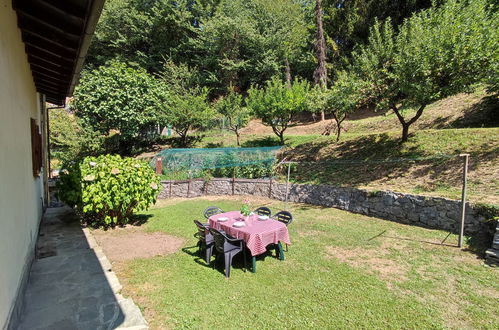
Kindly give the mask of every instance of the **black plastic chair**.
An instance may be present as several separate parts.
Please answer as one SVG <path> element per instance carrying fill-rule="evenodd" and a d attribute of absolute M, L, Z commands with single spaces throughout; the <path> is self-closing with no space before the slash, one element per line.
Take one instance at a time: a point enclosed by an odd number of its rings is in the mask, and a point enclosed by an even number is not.
<path fill-rule="evenodd" d="M 209 226 L 198 221 L 199 220 L 194 220 L 194 222 L 198 230 L 198 231 L 195 235 L 198 239 L 198 244 L 200 257 L 202 251 L 205 250 L 205 260 L 208 265 L 211 261 L 211 257 L 213 253 L 214 241 L 213 235 L 209 231 Z"/>
<path fill-rule="evenodd" d="M 258 215 L 262 215 L 271 217 L 271 213 L 272 213 L 270 209 L 266 207 L 259 207 L 253 212 L 256 213 Z"/>
<path fill-rule="evenodd" d="M 210 206 L 204 210 L 204 215 L 206 219 L 207 219 L 212 216 L 217 214 L 224 213 L 224 211 L 218 207 L 214 206 Z"/>
<path fill-rule="evenodd" d="M 226 234 L 213 228 L 209 228 L 209 231 L 212 235 L 214 239 L 214 244 L 215 248 L 218 253 L 214 263 L 212 268 L 214 268 L 216 263 L 220 256 L 224 255 L 225 267 L 225 275 L 227 278 L 230 277 L 230 269 L 232 264 L 232 260 L 235 255 L 242 251 L 244 260 L 244 267 L 246 270 L 246 255 L 244 241 L 241 239 L 237 239 L 230 237 Z"/>
<path fill-rule="evenodd" d="M 274 219 L 279 221 L 283 223 L 287 226 L 292 223 L 293 219 L 293 217 L 291 213 L 287 211 L 280 211 L 273 216 Z M 286 253 L 288 250 L 288 246 L 286 243 Z"/>
<path fill-rule="evenodd" d="M 280 211 L 273 216 L 274 219 L 284 223 L 287 226 L 292 223 L 293 219 L 293 217 L 291 213 L 287 211 Z"/>

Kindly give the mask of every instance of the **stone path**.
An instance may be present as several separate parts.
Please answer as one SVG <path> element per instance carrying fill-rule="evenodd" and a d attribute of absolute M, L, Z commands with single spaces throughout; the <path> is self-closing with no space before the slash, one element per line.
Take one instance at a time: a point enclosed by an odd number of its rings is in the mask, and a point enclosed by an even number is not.
<path fill-rule="evenodd" d="M 87 229 L 82 229 L 78 222 L 65 223 L 75 216 L 68 207 L 47 208 L 41 227 L 37 250 L 37 257 L 32 267 L 24 299 L 24 305 L 19 329 L 148 329 L 147 323 L 143 317 L 139 309 L 130 298 L 125 298 L 119 294 L 121 286 L 114 272 L 112 272 L 110 263 Z"/>

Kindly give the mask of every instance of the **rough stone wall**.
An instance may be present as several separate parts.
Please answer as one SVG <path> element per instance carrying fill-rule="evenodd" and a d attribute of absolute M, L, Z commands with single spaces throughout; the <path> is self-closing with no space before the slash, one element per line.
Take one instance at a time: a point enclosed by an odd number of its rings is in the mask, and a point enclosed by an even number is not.
<path fill-rule="evenodd" d="M 324 185 L 300 184 L 289 184 L 288 201 L 331 207 L 402 223 L 457 232 L 459 228 L 460 210 L 460 201 L 436 197 L 431 197 L 385 191 L 371 192 L 355 188 Z M 269 180 L 241 179 L 217 178 L 207 182 L 201 180 L 183 181 L 162 181 L 163 189 L 158 198 L 181 197 L 195 197 L 205 195 L 252 195 L 268 197 L 278 200 L 284 201 L 286 197 L 286 184 L 273 182 L 271 185 Z M 484 231 L 488 228 L 484 223 L 485 218 L 468 203 L 465 221 L 465 235 L 471 235 Z"/>

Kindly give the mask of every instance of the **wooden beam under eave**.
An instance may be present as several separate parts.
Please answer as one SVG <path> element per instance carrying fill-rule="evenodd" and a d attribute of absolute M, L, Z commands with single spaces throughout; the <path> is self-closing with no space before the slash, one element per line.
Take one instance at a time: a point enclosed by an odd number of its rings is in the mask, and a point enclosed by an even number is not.
<path fill-rule="evenodd" d="M 60 72 L 48 69 L 35 63 L 31 63 L 31 68 L 33 72 L 38 72 L 52 77 L 58 78 L 62 80 L 67 81 L 71 80 L 71 76 Z"/>
<path fill-rule="evenodd" d="M 69 83 L 68 82 L 68 79 L 63 77 L 62 78 L 54 76 L 53 73 L 39 72 L 41 71 L 35 68 L 32 68 L 33 75 L 34 77 L 38 77 L 48 80 L 46 79 L 51 80 L 55 82 L 59 82 L 65 84 Z"/>
<path fill-rule="evenodd" d="M 50 25 L 42 24 L 37 21 L 27 18 L 21 14 L 19 14 L 18 19 L 18 26 L 23 33 L 28 33 L 36 36 L 39 38 L 49 42 L 55 43 L 63 47 L 69 48 L 75 50 L 78 48 L 80 40 L 78 35 L 73 35 L 73 34 L 64 32 L 59 29 L 51 28 Z"/>
<path fill-rule="evenodd" d="M 35 55 L 28 54 L 28 61 L 31 65 L 31 63 L 35 63 L 47 69 L 49 69 L 58 72 L 64 73 L 71 74 L 72 70 L 72 67 L 69 67 L 48 61 L 46 59 L 34 56 Z"/>
<path fill-rule="evenodd" d="M 64 58 L 69 61 L 73 62 L 76 55 L 77 57 L 76 50 L 66 47 L 64 47 L 54 42 L 50 42 L 36 36 L 26 33 L 22 33 L 22 38 L 25 45 L 31 48 L 36 48 L 40 50 L 54 55 L 55 56 L 60 56 Z"/>
<path fill-rule="evenodd" d="M 69 67 L 73 65 L 74 61 L 74 59 L 64 57 L 47 49 L 26 44 L 25 47 L 26 53 L 37 57 L 43 58 L 50 62 L 55 63 L 60 63 L 64 65 Z"/>
<path fill-rule="evenodd" d="M 66 20 L 56 17 L 44 16 L 43 13 L 37 12 L 34 7 L 23 5 L 16 10 L 18 17 L 21 21 L 28 21 L 32 24 L 37 26 L 38 29 L 43 28 L 51 30 L 67 37 L 68 38 L 75 38 L 79 39 L 82 34 L 84 26 L 83 24 L 76 25 L 71 23 Z"/>

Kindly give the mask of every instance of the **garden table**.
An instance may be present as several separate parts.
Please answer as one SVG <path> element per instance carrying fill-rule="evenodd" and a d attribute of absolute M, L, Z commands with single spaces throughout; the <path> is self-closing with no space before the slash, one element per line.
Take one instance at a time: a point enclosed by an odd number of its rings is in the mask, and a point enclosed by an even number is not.
<path fill-rule="evenodd" d="M 244 241 L 252 256 L 252 261 L 253 265 L 252 270 L 254 273 L 256 269 L 256 256 L 266 252 L 266 247 L 270 244 L 277 244 L 279 248 L 279 256 L 280 260 L 284 260 L 284 253 L 280 241 L 289 245 L 291 244 L 287 226 L 282 222 L 272 219 L 268 219 L 263 221 L 258 219 L 258 215 L 254 214 L 247 217 L 242 216 L 238 210 L 214 215 L 209 218 L 209 223 L 210 227 L 221 230 L 235 238 L 244 240 Z M 233 224 L 237 221 L 242 221 L 246 218 L 244 227 L 234 227 Z M 229 219 L 226 221 L 219 221 L 216 219 L 225 217 Z"/>

